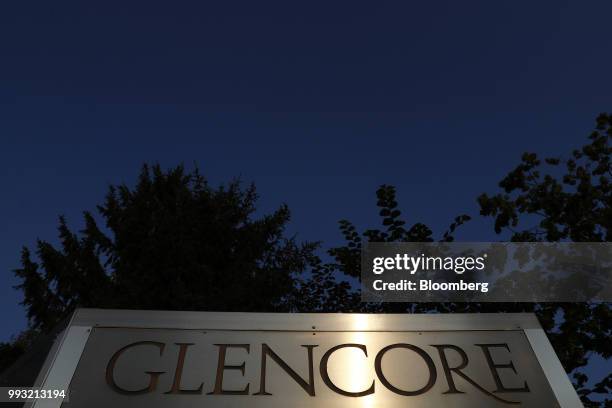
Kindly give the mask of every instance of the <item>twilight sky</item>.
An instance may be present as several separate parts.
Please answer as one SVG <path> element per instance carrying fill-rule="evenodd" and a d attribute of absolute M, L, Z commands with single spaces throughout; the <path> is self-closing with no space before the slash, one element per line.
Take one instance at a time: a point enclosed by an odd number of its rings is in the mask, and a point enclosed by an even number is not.
<path fill-rule="evenodd" d="M 347 217 L 363 228 L 377 222 L 374 191 L 382 183 L 397 185 L 402 210 L 409 222 L 425 221 L 439 234 L 460 212 L 477 216 L 476 195 L 496 191 L 498 182 L 527 150 L 549 155 L 563 154 L 584 143 L 598 112 L 612 110 L 611 1 L 467 2 L 287 2 L 62 2 L 34 1 L 0 5 L 0 181 L 2 189 L 0 243 L 0 341 L 5 341 L 26 326 L 20 293 L 12 289 L 21 245 L 31 246 L 37 237 L 56 242 L 57 215 L 64 214 L 75 229 L 81 226 L 81 212 L 100 203 L 109 184 L 133 183 L 143 162 L 158 162 L 165 166 L 197 164 L 214 184 L 238 177 L 259 187 L 261 212 L 269 212 L 285 201 L 293 211 L 290 233 L 330 245 L 340 242 L 336 221 Z M 490 220 L 476 219 L 458 233 L 459 240 L 495 240 Z"/>

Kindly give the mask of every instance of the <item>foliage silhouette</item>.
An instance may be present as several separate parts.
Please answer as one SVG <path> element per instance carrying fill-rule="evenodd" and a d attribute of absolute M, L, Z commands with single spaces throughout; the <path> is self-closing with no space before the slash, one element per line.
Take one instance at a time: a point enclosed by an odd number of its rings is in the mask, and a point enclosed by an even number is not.
<path fill-rule="evenodd" d="M 284 296 L 292 290 L 295 275 L 302 272 L 316 245 L 312 243 L 299 244 L 284 235 L 284 228 L 290 217 L 289 209 L 284 205 L 273 213 L 257 219 L 253 216 L 257 197 L 254 185 L 242 190 L 239 181 L 215 189 L 211 188 L 197 170 L 188 174 L 181 165 L 164 173 L 159 166 L 143 166 L 137 185 L 132 189 L 124 185 L 110 187 L 104 204 L 97 208 L 106 225 L 106 230 L 99 227 L 92 213 L 84 212 L 85 228 L 78 234 L 71 231 L 62 216 L 59 222 L 60 249 L 40 239 L 36 247 L 37 263 L 33 261 L 29 249 L 23 248 L 22 267 L 14 271 L 23 282 L 18 286 L 23 292 L 31 329 L 47 331 L 76 307 L 125 308 L 138 309 L 287 311 Z"/>

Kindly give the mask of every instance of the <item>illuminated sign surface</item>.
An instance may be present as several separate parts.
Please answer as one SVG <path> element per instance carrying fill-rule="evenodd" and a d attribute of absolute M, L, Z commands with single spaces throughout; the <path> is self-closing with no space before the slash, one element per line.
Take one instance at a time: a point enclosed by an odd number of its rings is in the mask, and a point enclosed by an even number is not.
<path fill-rule="evenodd" d="M 551 374 L 551 367 L 561 368 L 546 340 L 542 345 L 542 332 L 533 315 L 357 315 L 206 313 L 79 310 L 73 320 L 57 354 L 73 355 L 70 368 L 49 368 L 46 385 L 68 383 L 69 399 L 65 407 L 321 407 L 567 407 L 580 406 L 564 372 Z"/>

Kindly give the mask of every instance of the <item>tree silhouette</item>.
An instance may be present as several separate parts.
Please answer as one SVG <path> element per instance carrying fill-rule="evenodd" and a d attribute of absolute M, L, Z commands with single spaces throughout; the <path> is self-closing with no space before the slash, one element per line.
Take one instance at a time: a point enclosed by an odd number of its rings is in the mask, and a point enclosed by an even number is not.
<path fill-rule="evenodd" d="M 525 153 L 520 164 L 498 184 L 504 191 L 493 196 L 482 194 L 478 199 L 482 215 L 494 218 L 496 232 L 511 231 L 511 241 L 541 241 L 612 242 L 612 171 L 610 139 L 612 135 L 612 115 L 601 113 L 596 120 L 596 127 L 589 137 L 590 143 L 572 152 L 568 159 L 546 158 L 543 163 L 535 153 Z M 539 305 L 539 316 L 555 349 L 568 373 L 573 372 L 574 383 L 584 403 L 590 406 L 598 406 L 591 398 L 595 394 L 611 395 L 612 391 L 612 373 L 590 388 L 586 387 L 588 376 L 582 372 L 574 370 L 587 364 L 589 355 L 594 353 L 608 359 L 612 356 L 612 345 L 609 340 L 612 336 L 612 309 L 609 303 L 566 303 Z M 563 316 L 563 322 L 557 326 L 552 319 L 555 314 Z M 611 405 L 612 400 L 606 399 L 602 404 Z M 551 168 L 545 173 L 544 163 Z"/>
<path fill-rule="evenodd" d="M 185 310 L 284 311 L 289 310 L 285 298 L 294 289 L 295 275 L 302 273 L 317 244 L 311 243 L 298 244 L 293 238 L 284 237 L 284 229 L 291 215 L 285 204 L 273 213 L 256 219 L 253 215 L 257 197 L 254 185 L 243 190 L 238 180 L 214 190 L 196 170 L 188 174 L 181 165 L 164 173 L 158 164 L 151 167 L 145 165 L 134 189 L 124 185 L 110 187 L 103 205 L 98 206 L 98 211 L 105 224 L 104 228 L 99 227 L 93 214 L 84 212 L 85 228 L 79 233 L 72 232 L 62 216 L 59 221 L 60 249 L 40 239 L 36 246 L 36 263 L 27 247 L 22 250 L 22 267 L 14 271 L 22 282 L 18 287 L 22 290 L 31 330 L 48 331 L 76 307 Z"/>

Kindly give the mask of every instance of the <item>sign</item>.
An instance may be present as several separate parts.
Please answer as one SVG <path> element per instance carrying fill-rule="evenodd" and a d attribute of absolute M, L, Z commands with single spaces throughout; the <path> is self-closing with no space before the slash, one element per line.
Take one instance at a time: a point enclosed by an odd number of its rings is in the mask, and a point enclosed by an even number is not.
<path fill-rule="evenodd" d="M 34 407 L 59 406 L 80 408 L 111 407 L 193 408 L 198 407 L 437 407 L 581 407 L 579 400 L 535 316 L 528 314 L 371 315 L 363 314 L 275 314 L 127 311 L 81 309 L 77 311 L 40 376 L 38 385 L 45 389 L 64 389 L 69 397 L 67 401 L 37 400 Z"/>

